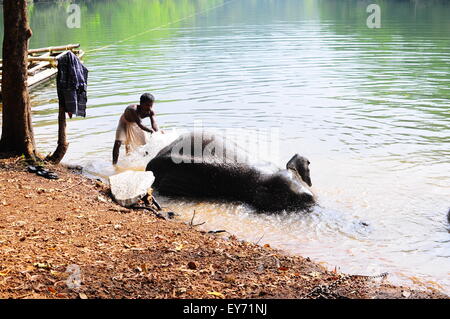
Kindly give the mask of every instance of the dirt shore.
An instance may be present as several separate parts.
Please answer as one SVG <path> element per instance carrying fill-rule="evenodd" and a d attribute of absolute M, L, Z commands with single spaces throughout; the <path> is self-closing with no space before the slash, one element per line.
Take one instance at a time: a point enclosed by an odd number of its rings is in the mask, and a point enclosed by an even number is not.
<path fill-rule="evenodd" d="M 328 271 L 308 258 L 287 255 L 266 245 L 262 247 L 231 236 L 204 233 L 191 226 L 176 220 L 161 219 L 149 212 L 125 209 L 111 201 L 108 187 L 100 182 L 91 180 L 60 166 L 46 166 L 60 175 L 60 180 L 49 180 L 26 171 L 26 163 L 19 158 L 0 160 L 0 298 L 230 298 L 449 298 L 436 291 L 416 291 L 406 287 L 391 286 L 381 278 L 350 277 L 340 273 Z"/>

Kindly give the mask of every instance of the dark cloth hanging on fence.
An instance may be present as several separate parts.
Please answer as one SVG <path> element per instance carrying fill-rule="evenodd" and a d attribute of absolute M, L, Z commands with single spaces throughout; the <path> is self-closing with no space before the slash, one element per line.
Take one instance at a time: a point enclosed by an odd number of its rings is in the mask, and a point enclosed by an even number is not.
<path fill-rule="evenodd" d="M 87 86 L 88 70 L 81 62 L 77 56 L 70 51 L 69 52 L 58 58 L 57 89 L 59 102 L 59 106 L 63 108 L 70 115 L 74 114 L 78 116 L 86 117 L 87 91 Z"/>

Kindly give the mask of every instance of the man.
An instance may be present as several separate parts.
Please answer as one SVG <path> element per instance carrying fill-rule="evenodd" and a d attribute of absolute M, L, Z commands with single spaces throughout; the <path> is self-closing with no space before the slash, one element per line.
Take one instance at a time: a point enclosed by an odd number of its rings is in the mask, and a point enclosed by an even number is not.
<path fill-rule="evenodd" d="M 115 142 L 112 155 L 113 159 L 113 165 L 116 165 L 118 160 L 120 147 L 124 142 L 126 148 L 126 152 L 127 154 L 138 146 L 145 145 L 146 141 L 144 131 L 150 133 L 157 132 L 159 129 L 155 119 L 155 114 L 152 108 L 155 100 L 153 95 L 149 93 L 144 93 L 140 98 L 140 105 L 129 105 L 121 116 L 117 128 Z M 149 116 L 150 118 L 152 129 L 148 128 L 141 123 L 141 120 Z"/>

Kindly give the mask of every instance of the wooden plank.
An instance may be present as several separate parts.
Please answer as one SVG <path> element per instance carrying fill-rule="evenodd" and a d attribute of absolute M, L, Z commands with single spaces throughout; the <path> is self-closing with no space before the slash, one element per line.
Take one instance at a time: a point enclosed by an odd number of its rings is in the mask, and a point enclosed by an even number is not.
<path fill-rule="evenodd" d="M 34 75 L 35 72 L 43 68 L 50 66 L 50 63 L 44 61 L 39 63 L 35 66 L 29 69 L 28 70 L 28 75 L 30 76 Z M 50 54 L 50 52 L 48 52 L 43 55 L 44 56 L 49 56 Z"/>
<path fill-rule="evenodd" d="M 71 44 L 63 46 L 58 46 L 42 48 L 32 49 L 28 50 L 28 54 L 31 54 L 45 52 L 66 51 L 76 48 L 80 48 L 80 44 Z"/>
<path fill-rule="evenodd" d="M 50 56 L 51 52 L 45 52 L 42 56 L 36 57 L 28 57 L 29 62 L 39 62 L 38 64 L 28 70 L 29 77 L 28 78 L 27 85 L 30 90 L 37 86 L 38 86 L 55 77 L 56 77 L 57 73 L 56 63 L 58 58 L 67 53 L 69 51 L 65 51 L 60 53 L 54 57 Z M 85 52 L 80 49 L 78 50 L 73 50 L 76 55 L 80 59 L 84 56 Z M 1 97 L 1 76 L 0 78 L 0 99 Z M 2 73 L 0 69 L 0 76 Z M 65 46 L 65 48 L 70 46 Z M 57 47 L 62 48 L 64 47 Z"/>
<path fill-rule="evenodd" d="M 44 70 L 35 75 L 28 78 L 27 84 L 30 89 L 35 86 L 45 81 L 50 79 L 57 74 L 57 69 L 55 68 L 51 68 Z"/>
<path fill-rule="evenodd" d="M 50 68 L 45 70 L 44 70 L 35 75 L 28 78 L 27 84 L 28 88 L 30 91 L 35 87 L 48 81 L 57 76 L 57 69 L 55 68 Z M 1 95 L 1 84 L 0 86 L 0 97 Z"/>
<path fill-rule="evenodd" d="M 57 57 L 53 57 L 49 56 L 50 57 L 28 57 L 28 61 L 33 62 L 45 61 L 50 62 L 55 62 L 56 58 Z"/>
<path fill-rule="evenodd" d="M 56 56 L 42 57 L 28 57 L 28 61 L 30 62 L 41 61 L 45 61 L 49 62 L 53 64 L 55 64 L 59 58 L 68 52 L 69 51 L 64 51 Z"/>
<path fill-rule="evenodd" d="M 28 70 L 28 75 L 30 76 L 34 75 L 35 72 L 43 68 L 50 66 L 50 63 L 48 62 L 41 62 L 39 63 L 33 67 L 29 69 Z M 0 70 L 0 75 L 2 75 L 2 70 Z M 50 53 L 46 53 L 45 55 L 50 55 Z"/>
<path fill-rule="evenodd" d="M 50 66 L 50 62 L 41 62 L 32 68 L 28 70 L 28 76 L 32 76 L 33 75 L 38 71 L 42 69 Z"/>
<path fill-rule="evenodd" d="M 38 53 L 42 53 L 46 52 L 45 54 L 37 56 L 30 56 L 28 57 L 29 61 L 52 61 L 55 59 L 53 57 L 49 57 L 52 52 L 56 52 L 57 53 L 60 51 L 72 51 L 70 50 L 76 51 L 78 51 L 73 49 L 79 48 L 80 44 L 72 44 L 70 45 L 62 46 L 58 46 L 45 48 L 33 49 L 28 51 L 28 54 L 31 55 Z M 41 58 L 46 56 L 49 58 L 43 59 L 41 60 Z M 0 64 L 2 61 L 2 59 L 0 59 Z"/>

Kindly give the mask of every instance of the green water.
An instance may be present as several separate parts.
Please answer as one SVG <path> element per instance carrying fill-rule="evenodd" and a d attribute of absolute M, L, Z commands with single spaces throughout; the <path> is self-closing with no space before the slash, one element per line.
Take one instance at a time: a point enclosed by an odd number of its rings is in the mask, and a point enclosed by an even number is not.
<path fill-rule="evenodd" d="M 207 128 L 225 128 L 280 129 L 279 156 L 271 159 L 281 165 L 296 151 L 310 158 L 314 191 L 319 195 L 320 207 L 310 215 L 267 216 L 257 215 L 247 206 L 170 200 L 165 201 L 189 220 L 194 208 L 207 229 L 225 229 L 246 239 L 256 241 L 265 233 L 261 242 L 325 262 L 331 267 L 338 264 L 344 272 L 369 274 L 390 271 L 393 283 L 406 283 L 434 287 L 450 292 L 450 235 L 446 214 L 450 205 L 450 1 L 221 0 L 185 1 L 120 0 L 102 1 L 81 1 L 81 29 L 67 29 L 67 3 L 42 2 L 29 6 L 33 35 L 30 48 L 79 42 L 86 53 L 85 64 L 90 69 L 88 118 L 71 120 L 68 127 L 70 146 L 65 161 L 85 164 L 92 173 L 104 176 L 113 172 L 110 162 L 112 145 L 118 118 L 126 105 L 137 102 L 140 94 L 150 90 L 157 98 L 156 109 L 159 125 L 168 132 L 172 129 L 190 129 L 199 119 Z M 32 93 L 35 134 L 40 151 L 51 152 L 56 144 L 57 100 L 55 83 L 51 83 Z M 368 29 L 366 6 L 374 1 L 381 7 L 381 29 Z M 121 165 L 142 168 L 147 159 L 141 158 L 134 164 L 124 159 Z M 354 220 L 364 220 L 372 226 L 367 230 L 356 227 Z M 162 141 L 152 141 L 149 147 L 157 147 Z"/>

